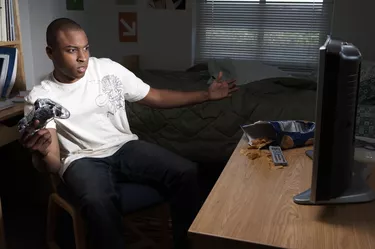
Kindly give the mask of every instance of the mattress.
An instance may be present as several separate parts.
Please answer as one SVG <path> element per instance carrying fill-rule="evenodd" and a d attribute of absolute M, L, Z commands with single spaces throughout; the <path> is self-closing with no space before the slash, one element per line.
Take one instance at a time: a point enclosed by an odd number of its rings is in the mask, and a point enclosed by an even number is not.
<path fill-rule="evenodd" d="M 261 120 L 303 120 L 314 121 L 315 107 L 316 83 L 310 80 L 287 77 L 285 78 L 270 78 L 239 86 L 239 90 L 231 97 L 217 101 L 211 101 L 180 108 L 166 109 L 155 109 L 135 103 L 127 103 L 126 108 L 131 129 L 141 139 L 158 144 L 178 154 L 198 163 L 226 163 L 242 135 L 241 125 Z M 136 71 L 136 75 L 155 88 L 160 88 L 184 91 L 206 90 L 209 76 L 206 71 L 180 72 L 152 70 Z"/>

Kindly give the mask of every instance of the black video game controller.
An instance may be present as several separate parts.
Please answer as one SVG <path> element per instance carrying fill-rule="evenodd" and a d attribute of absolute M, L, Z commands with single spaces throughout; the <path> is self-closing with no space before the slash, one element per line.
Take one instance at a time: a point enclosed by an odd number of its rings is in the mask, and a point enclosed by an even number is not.
<path fill-rule="evenodd" d="M 56 118 L 61 119 L 66 119 L 70 117 L 70 112 L 65 108 L 59 104 L 47 98 L 42 98 L 35 101 L 33 110 L 26 116 L 21 119 L 18 123 L 18 130 L 22 135 L 26 129 L 30 128 L 30 135 L 32 135 L 36 132 L 45 127 L 51 120 Z M 37 120 L 40 122 L 36 128 L 33 124 Z"/>

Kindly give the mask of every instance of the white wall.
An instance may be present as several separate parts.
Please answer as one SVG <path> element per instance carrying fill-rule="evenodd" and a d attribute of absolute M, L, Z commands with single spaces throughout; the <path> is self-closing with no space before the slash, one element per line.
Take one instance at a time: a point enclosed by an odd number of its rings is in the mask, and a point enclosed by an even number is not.
<path fill-rule="evenodd" d="M 19 2 L 19 8 L 21 23 L 21 31 L 22 29 L 21 35 L 23 47 L 23 51 L 25 66 L 25 70 L 26 84 L 28 89 L 30 89 L 34 84 L 34 69 L 32 61 L 33 61 L 31 38 L 30 24 L 29 9 L 28 4 L 29 0 L 24 0 Z"/>
<path fill-rule="evenodd" d="M 192 47 L 191 43 L 192 27 L 192 17 L 190 5 L 186 11 L 153 10 L 147 8 L 146 1 L 139 1 L 137 6 L 116 5 L 114 0 L 104 4 L 102 0 L 95 0 L 85 1 L 85 11 L 66 11 L 65 1 L 59 0 L 20 0 L 21 26 L 25 56 L 25 65 L 27 84 L 29 89 L 54 68 L 45 53 L 45 32 L 48 25 L 53 19 L 60 17 L 68 17 L 78 22 L 87 31 L 93 56 L 102 57 L 108 57 L 121 63 L 124 55 L 135 54 L 140 55 L 141 68 L 151 69 L 185 69 L 191 65 L 191 59 Z M 119 43 L 118 26 L 118 12 L 134 11 L 138 13 L 138 26 L 139 30 L 137 43 Z"/>
<path fill-rule="evenodd" d="M 85 0 L 85 11 L 66 11 L 65 0 L 20 0 L 21 24 L 24 52 L 25 66 L 28 88 L 35 84 L 46 74 L 52 70 L 52 64 L 45 53 L 45 30 L 50 21 L 59 17 L 70 17 L 80 23 L 85 29 L 89 38 L 93 57 L 108 57 L 120 62 L 123 56 L 130 54 L 140 54 L 141 68 L 152 69 L 185 69 L 191 65 L 193 48 L 192 43 L 193 15 L 190 4 L 189 0 L 187 10 L 183 11 L 155 10 L 146 8 L 146 0 L 140 1 L 134 7 L 116 5 L 114 1 L 92 0 Z M 375 29 L 364 27 L 372 24 L 373 11 L 375 7 L 375 1 L 371 0 L 356 1 L 352 0 L 338 0 L 336 3 L 332 29 L 333 35 L 352 42 L 359 47 L 365 59 L 375 60 Z M 138 26 L 139 30 L 137 43 L 120 43 L 118 35 L 118 12 L 136 11 L 138 15 Z"/>
<path fill-rule="evenodd" d="M 161 10 L 156 10 L 147 8 L 146 1 L 138 1 L 137 6 L 116 5 L 114 0 L 105 4 L 100 0 L 91 0 L 86 8 L 90 16 L 90 26 L 87 32 L 89 36 L 92 52 L 94 56 L 103 57 L 109 57 L 121 63 L 122 56 L 132 54 L 140 54 L 140 63 L 142 68 L 163 69 L 185 69 L 191 65 L 191 55 L 192 47 L 191 43 L 192 27 L 192 14 L 190 5 L 186 10 L 181 11 Z M 118 26 L 118 12 L 137 11 L 138 19 L 138 43 L 123 43 L 119 42 Z"/>
<path fill-rule="evenodd" d="M 334 18 L 333 20 L 332 35 L 348 41 L 357 46 L 361 52 L 365 60 L 375 60 L 375 29 L 373 26 L 374 20 L 375 0 L 337 0 L 335 3 Z"/>
<path fill-rule="evenodd" d="M 88 22 L 87 17 L 87 12 L 67 11 L 65 5 L 65 1 L 57 0 L 29 0 L 28 7 L 29 5 L 29 12 L 31 35 L 32 54 L 33 58 L 32 62 L 34 69 L 34 84 L 40 81 L 41 78 L 47 74 L 52 71 L 53 67 L 51 62 L 45 53 L 46 41 L 45 35 L 46 29 L 49 23 L 53 20 L 60 17 L 67 17 L 72 18 L 80 23 L 83 27 L 87 27 Z"/>

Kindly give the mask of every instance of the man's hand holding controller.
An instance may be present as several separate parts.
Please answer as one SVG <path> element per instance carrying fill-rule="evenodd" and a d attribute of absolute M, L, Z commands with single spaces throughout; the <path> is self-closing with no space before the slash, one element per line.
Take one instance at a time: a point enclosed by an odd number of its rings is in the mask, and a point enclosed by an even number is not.
<path fill-rule="evenodd" d="M 30 149 L 32 153 L 34 166 L 40 171 L 46 171 L 53 173 L 57 173 L 61 166 L 60 159 L 60 155 L 57 134 L 55 129 L 50 129 L 46 128 L 47 123 L 54 119 L 66 119 L 70 117 L 70 112 L 59 104 L 49 99 L 37 99 L 31 112 L 19 121 L 18 128 L 21 135 L 20 142 L 24 147 Z"/>
<path fill-rule="evenodd" d="M 49 130 L 45 128 L 39 129 L 40 120 L 34 120 L 32 124 L 24 130 L 23 134 L 21 136 L 20 141 L 23 146 L 31 150 L 31 152 L 40 154 L 43 157 L 47 156 L 49 152 L 48 149 L 52 141 L 51 134 Z"/>

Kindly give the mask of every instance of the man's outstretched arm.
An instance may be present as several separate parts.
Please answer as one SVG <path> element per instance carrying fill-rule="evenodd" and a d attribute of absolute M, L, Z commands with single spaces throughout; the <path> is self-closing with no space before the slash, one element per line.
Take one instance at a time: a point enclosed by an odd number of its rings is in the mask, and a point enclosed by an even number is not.
<path fill-rule="evenodd" d="M 172 108 L 184 106 L 194 104 L 200 103 L 211 100 L 219 100 L 231 96 L 232 93 L 238 89 L 235 84 L 234 85 L 235 80 L 225 81 L 221 81 L 222 73 L 220 73 L 218 78 L 209 86 L 208 90 L 204 91 L 185 92 L 181 91 L 176 91 L 163 89 L 159 89 L 151 88 L 149 92 L 146 97 L 139 101 L 139 103 L 155 108 Z"/>

